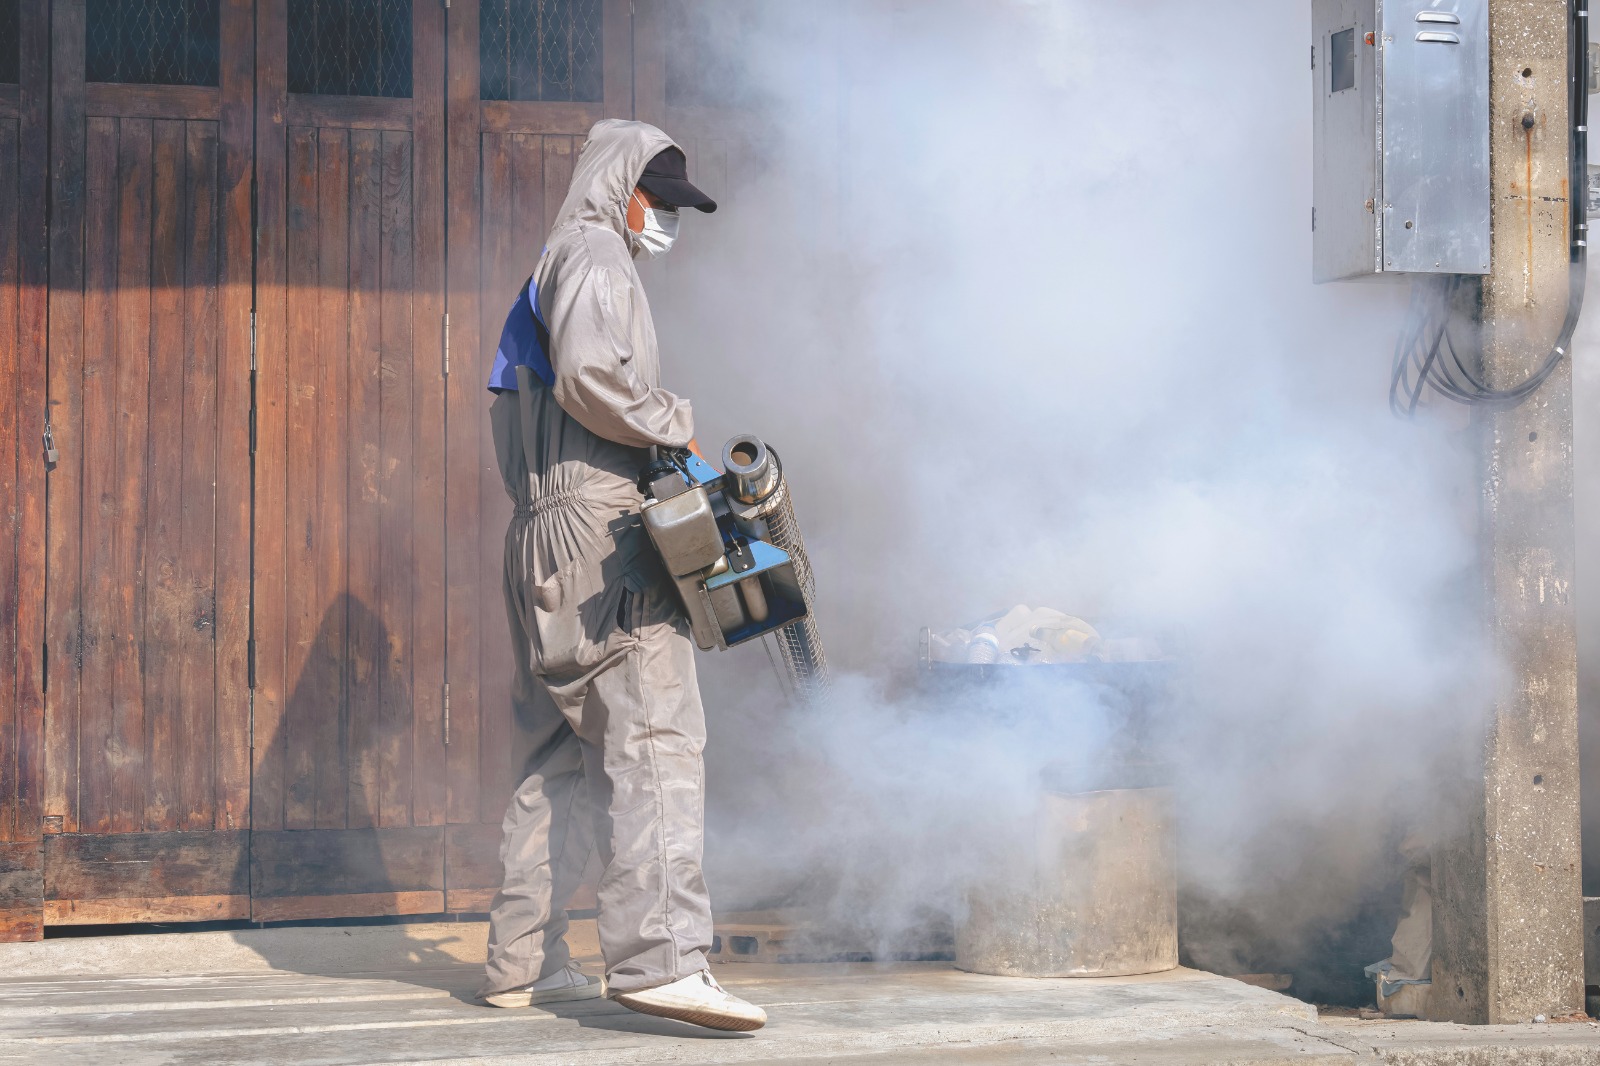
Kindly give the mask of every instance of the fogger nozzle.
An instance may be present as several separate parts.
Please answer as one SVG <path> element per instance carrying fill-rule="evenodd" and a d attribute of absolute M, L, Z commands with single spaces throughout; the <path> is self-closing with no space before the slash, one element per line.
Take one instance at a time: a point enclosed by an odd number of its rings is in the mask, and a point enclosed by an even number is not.
<path fill-rule="evenodd" d="M 726 475 L 725 486 L 730 496 L 739 503 L 751 505 L 760 503 L 772 494 L 781 482 L 782 474 L 780 461 L 761 439 L 752 434 L 741 434 L 730 439 L 723 448 L 722 463 Z"/>

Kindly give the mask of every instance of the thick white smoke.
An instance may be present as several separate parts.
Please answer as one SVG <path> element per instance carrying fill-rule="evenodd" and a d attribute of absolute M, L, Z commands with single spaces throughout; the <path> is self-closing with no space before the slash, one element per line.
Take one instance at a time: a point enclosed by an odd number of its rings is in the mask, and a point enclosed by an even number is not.
<path fill-rule="evenodd" d="M 1402 284 L 1311 285 L 1309 4 L 1262 0 L 1217 4 L 1074 0 L 688 5 L 698 49 L 677 90 L 710 71 L 705 99 L 736 99 L 736 110 L 668 109 L 696 173 L 724 202 L 716 215 L 687 218 L 679 251 L 645 273 L 662 338 L 665 383 L 694 398 L 702 443 L 753 430 L 782 452 L 818 578 L 822 632 L 840 684 L 828 709 L 802 713 L 780 706 L 759 649 L 701 658 L 711 733 L 708 871 L 718 907 L 808 897 L 889 934 L 934 909 L 958 909 L 964 885 L 1030 814 L 1041 766 L 1062 758 L 1091 759 L 1109 727 L 1088 695 L 1043 691 L 936 710 L 906 686 L 921 626 L 950 627 L 1018 603 L 1058 607 L 1114 633 L 1156 636 L 1181 663 L 1181 683 L 1159 729 L 1183 793 L 1186 879 L 1201 892 L 1258 906 L 1273 936 L 1290 941 L 1348 917 L 1380 872 L 1395 867 L 1394 833 L 1427 820 L 1428 776 L 1473 742 L 1492 670 L 1471 611 L 1475 493 L 1462 437 L 1448 418 L 1399 423 L 1386 410 L 1387 360 L 1406 297 Z"/>

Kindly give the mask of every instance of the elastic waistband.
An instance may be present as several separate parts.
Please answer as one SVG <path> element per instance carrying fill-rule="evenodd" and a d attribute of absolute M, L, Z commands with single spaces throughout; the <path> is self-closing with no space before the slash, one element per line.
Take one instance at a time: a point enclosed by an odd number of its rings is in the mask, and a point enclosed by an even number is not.
<path fill-rule="evenodd" d="M 514 517 L 531 518 L 577 503 L 584 496 L 580 490 L 567 490 L 541 496 L 531 501 L 517 503 L 514 508 Z"/>

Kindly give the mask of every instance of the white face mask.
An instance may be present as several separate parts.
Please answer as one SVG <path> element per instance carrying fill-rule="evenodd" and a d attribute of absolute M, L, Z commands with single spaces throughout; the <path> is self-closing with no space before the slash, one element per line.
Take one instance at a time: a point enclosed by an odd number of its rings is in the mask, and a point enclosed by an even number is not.
<path fill-rule="evenodd" d="M 644 255 L 648 259 L 654 259 L 669 251 L 678 237 L 680 221 L 680 216 L 677 212 L 657 209 L 645 206 L 643 210 L 644 222 L 642 232 L 634 234 L 635 253 Z M 626 207 L 623 215 L 626 219 Z"/>

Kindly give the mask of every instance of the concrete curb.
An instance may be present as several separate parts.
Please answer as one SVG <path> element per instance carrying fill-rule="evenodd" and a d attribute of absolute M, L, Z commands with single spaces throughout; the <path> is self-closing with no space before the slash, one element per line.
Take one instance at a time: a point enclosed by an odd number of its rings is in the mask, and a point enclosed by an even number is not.
<path fill-rule="evenodd" d="M 488 922 L 442 922 L 381 926 L 283 927 L 238 930 L 74 937 L 30 943 L 0 944 L 0 978 L 48 978 L 64 976 L 152 976 L 172 974 L 252 973 L 276 970 L 328 975 L 483 964 L 487 954 Z M 591 922 L 574 922 L 569 939 L 576 955 L 598 947 Z"/>

